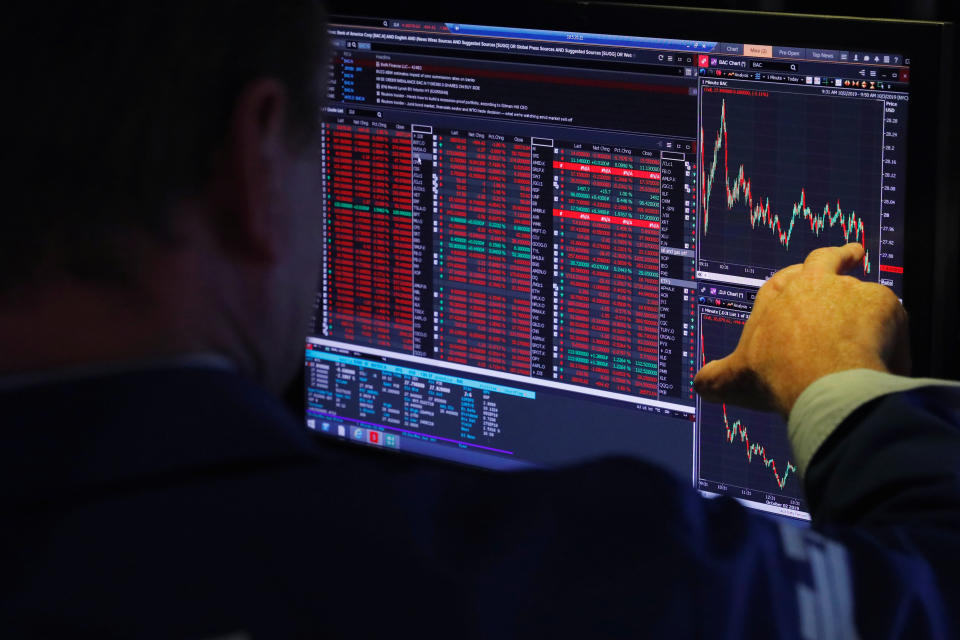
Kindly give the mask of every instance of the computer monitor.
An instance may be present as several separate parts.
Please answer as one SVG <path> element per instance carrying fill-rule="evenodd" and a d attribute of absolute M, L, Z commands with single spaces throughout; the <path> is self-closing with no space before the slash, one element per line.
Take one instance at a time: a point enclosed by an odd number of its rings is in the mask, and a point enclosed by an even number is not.
<path fill-rule="evenodd" d="M 796 518 L 808 518 L 801 482 L 780 417 L 700 400 L 691 385 L 701 363 L 732 351 L 758 289 L 777 269 L 800 261 L 813 248 L 859 241 L 867 253 L 853 275 L 891 288 L 913 314 L 915 331 L 932 331 L 934 250 L 938 183 L 936 127 L 941 99 L 931 84 L 941 79 L 943 26 L 585 4 L 494 13 L 375 11 L 335 6 L 329 29 L 332 46 L 321 147 L 324 208 L 323 271 L 306 352 L 306 424 L 319 435 L 497 470 L 560 466 L 606 455 L 635 456 L 667 467 L 706 495 L 730 495 L 757 509 Z M 929 354 L 921 343 L 914 358 L 929 368 Z"/>

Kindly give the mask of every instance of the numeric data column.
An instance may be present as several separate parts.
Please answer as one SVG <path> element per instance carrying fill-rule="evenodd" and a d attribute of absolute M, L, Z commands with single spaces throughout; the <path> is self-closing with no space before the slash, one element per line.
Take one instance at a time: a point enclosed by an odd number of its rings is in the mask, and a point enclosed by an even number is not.
<path fill-rule="evenodd" d="M 631 395 L 657 396 L 658 317 L 657 242 L 659 227 L 656 204 L 659 175 L 655 159 L 648 159 L 633 150 L 594 145 L 575 144 L 558 150 L 554 164 L 554 218 L 556 254 L 554 269 L 554 324 L 558 335 L 554 338 L 553 355 L 554 378 Z"/>
<path fill-rule="evenodd" d="M 508 274 L 508 283 L 504 294 L 507 304 L 501 321 L 506 325 L 508 337 L 506 371 L 522 375 L 531 375 L 531 264 L 532 246 L 531 223 L 531 148 L 529 144 L 521 143 L 507 144 L 501 136 L 494 144 L 497 150 L 508 156 L 506 180 L 497 186 L 497 197 L 506 198 L 504 203 L 508 216 L 507 242 L 505 249 Z"/>
<path fill-rule="evenodd" d="M 451 361 L 526 375 L 530 374 L 530 145 L 511 143 L 499 134 L 454 131 L 438 136 L 438 204 L 436 289 L 439 295 L 434 310 L 436 333 L 434 350 L 438 357 Z"/>
<path fill-rule="evenodd" d="M 330 292 L 325 313 L 329 324 L 327 334 L 332 338 L 411 353 L 413 347 L 412 306 L 412 240 L 410 136 L 407 131 L 362 123 L 348 124 L 342 120 L 325 127 L 329 137 L 325 141 L 332 163 L 326 167 L 333 184 L 327 201 L 326 234 L 328 245 L 327 279 Z"/>

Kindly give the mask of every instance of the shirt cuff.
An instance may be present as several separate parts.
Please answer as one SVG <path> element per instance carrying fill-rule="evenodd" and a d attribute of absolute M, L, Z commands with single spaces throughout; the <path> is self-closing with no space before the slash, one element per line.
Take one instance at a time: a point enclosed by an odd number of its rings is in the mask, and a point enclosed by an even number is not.
<path fill-rule="evenodd" d="M 789 416 L 787 432 L 794 454 L 796 465 L 801 475 L 805 474 L 808 465 L 818 449 L 842 422 L 860 406 L 883 395 L 910 390 L 926 386 L 960 386 L 960 383 L 931 378 L 913 378 L 895 375 L 870 369 L 854 369 L 826 375 L 811 383 L 800 395 L 794 405 Z"/>

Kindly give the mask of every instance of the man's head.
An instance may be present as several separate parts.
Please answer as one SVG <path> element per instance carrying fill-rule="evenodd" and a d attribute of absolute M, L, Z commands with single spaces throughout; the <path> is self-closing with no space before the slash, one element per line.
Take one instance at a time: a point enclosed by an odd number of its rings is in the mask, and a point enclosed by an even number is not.
<path fill-rule="evenodd" d="M 165 344 L 149 354 L 127 341 L 126 347 L 110 346 L 111 334 L 97 336 L 105 359 L 134 358 L 188 350 L 220 350 L 262 380 L 276 386 L 283 376 L 273 358 L 302 345 L 310 292 L 316 283 L 320 212 L 317 137 L 322 86 L 323 13 L 316 1 L 248 2 L 170 0 L 147 3 L 97 2 L 76 3 L 56 1 L 21 10 L 5 46 L 15 48 L 13 114 L 7 150 L 15 166 L 6 195 L 4 232 L 0 234 L 0 315 L 17 319 L 24 331 L 31 311 L 50 314 L 50 291 L 96 316 L 96 299 L 135 315 L 137 306 L 150 317 L 141 321 Z M 29 368 L 23 344 L 13 360 Z M 35 364 L 58 364 L 39 353 Z M 114 328 L 114 337 L 136 329 Z M 98 359 L 94 348 L 83 358 Z"/>

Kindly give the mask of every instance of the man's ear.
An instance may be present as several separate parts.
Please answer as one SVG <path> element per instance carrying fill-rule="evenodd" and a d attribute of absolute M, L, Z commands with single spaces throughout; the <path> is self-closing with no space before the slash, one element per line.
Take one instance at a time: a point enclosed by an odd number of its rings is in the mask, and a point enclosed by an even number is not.
<path fill-rule="evenodd" d="M 222 153 L 216 159 L 207 199 L 210 209 L 212 230 L 225 252 L 245 261 L 274 261 L 280 249 L 276 221 L 272 219 L 276 208 L 275 200 L 288 154 L 286 135 L 287 91 L 283 84 L 274 79 L 264 78 L 249 83 L 236 99 Z"/>

